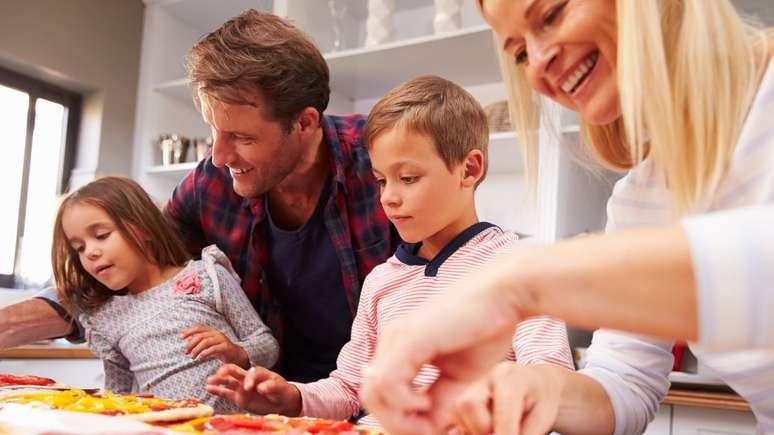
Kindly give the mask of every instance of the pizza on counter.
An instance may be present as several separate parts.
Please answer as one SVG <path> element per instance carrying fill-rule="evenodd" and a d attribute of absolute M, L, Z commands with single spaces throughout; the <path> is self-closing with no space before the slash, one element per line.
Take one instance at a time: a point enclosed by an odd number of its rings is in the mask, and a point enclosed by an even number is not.
<path fill-rule="evenodd" d="M 180 400 L 161 399 L 149 395 L 117 394 L 107 391 L 92 393 L 76 389 L 59 391 L 55 390 L 44 390 L 24 389 L 6 392 L 0 395 L 0 408 L 5 404 L 20 404 L 35 408 L 39 408 L 124 417 L 130 419 L 150 423 L 170 421 L 178 421 L 209 416 L 213 415 L 213 408 L 194 399 Z"/>
<path fill-rule="evenodd" d="M 12 386 L 54 386 L 58 385 L 56 381 L 52 379 L 36 376 L 27 375 L 23 376 L 4 374 L 0 374 L 0 388 Z"/>
<path fill-rule="evenodd" d="M 216 435 L 231 434 L 235 435 L 268 434 L 311 435 L 309 434 L 326 435 L 342 434 L 347 435 L 383 435 L 381 431 L 357 426 L 349 422 L 305 417 L 286 417 L 274 414 L 262 416 L 245 414 L 235 414 L 231 415 L 220 415 L 196 419 L 183 423 L 169 426 L 168 428 L 174 431 L 199 435 Z"/>

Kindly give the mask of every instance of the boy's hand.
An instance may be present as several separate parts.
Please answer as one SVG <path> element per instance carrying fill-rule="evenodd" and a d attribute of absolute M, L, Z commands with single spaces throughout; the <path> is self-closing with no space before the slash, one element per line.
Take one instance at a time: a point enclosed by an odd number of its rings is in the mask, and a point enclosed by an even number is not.
<path fill-rule="evenodd" d="M 213 376 L 208 378 L 206 388 L 208 392 L 234 402 L 239 407 L 258 414 L 277 413 L 287 416 L 293 417 L 301 415 L 302 402 L 301 395 L 298 389 L 279 375 L 267 369 L 260 367 L 253 367 L 248 371 L 231 364 L 222 366 Z"/>
<path fill-rule="evenodd" d="M 250 362 L 246 351 L 241 347 L 233 343 L 221 332 L 211 327 L 203 326 L 196 326 L 185 330 L 181 335 L 181 339 L 188 341 L 185 353 L 193 358 L 215 358 L 226 364 L 236 364 L 241 367 L 246 369 L 250 367 Z"/>

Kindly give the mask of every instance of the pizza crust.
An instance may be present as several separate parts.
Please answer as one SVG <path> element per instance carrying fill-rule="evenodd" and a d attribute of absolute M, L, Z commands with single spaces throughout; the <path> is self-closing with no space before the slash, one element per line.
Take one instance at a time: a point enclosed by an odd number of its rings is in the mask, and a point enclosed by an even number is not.
<path fill-rule="evenodd" d="M 163 422 L 168 422 L 193 419 L 203 417 L 207 417 L 213 415 L 214 411 L 211 406 L 204 404 L 199 404 L 195 407 L 191 407 L 177 408 L 159 411 L 153 411 L 141 413 L 120 415 L 119 417 L 148 423 Z"/>

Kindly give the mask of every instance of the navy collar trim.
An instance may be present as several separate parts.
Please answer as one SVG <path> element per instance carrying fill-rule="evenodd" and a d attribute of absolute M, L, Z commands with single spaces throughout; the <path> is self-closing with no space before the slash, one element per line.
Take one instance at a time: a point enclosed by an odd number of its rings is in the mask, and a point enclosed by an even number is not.
<path fill-rule="evenodd" d="M 439 269 L 443 263 L 461 247 L 471 239 L 485 230 L 497 226 L 487 222 L 479 222 L 469 227 L 449 242 L 433 259 L 429 260 L 417 256 L 417 252 L 421 246 L 421 242 L 411 244 L 407 243 L 400 244 L 395 254 L 396 258 L 404 264 L 414 266 L 425 266 L 425 276 L 432 277 L 436 276 Z"/>

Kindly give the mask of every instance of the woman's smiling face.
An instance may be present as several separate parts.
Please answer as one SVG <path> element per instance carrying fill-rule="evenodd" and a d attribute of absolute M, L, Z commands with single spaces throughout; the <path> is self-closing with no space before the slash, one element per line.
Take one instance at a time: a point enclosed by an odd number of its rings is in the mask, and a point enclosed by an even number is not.
<path fill-rule="evenodd" d="M 532 88 L 570 109 L 579 113 L 585 121 L 595 125 L 609 124 L 620 117 L 620 107 L 616 74 L 617 30 L 615 0 L 482 0 L 483 16 L 497 34 L 502 47 L 512 58 L 519 68 L 523 68 Z"/>

